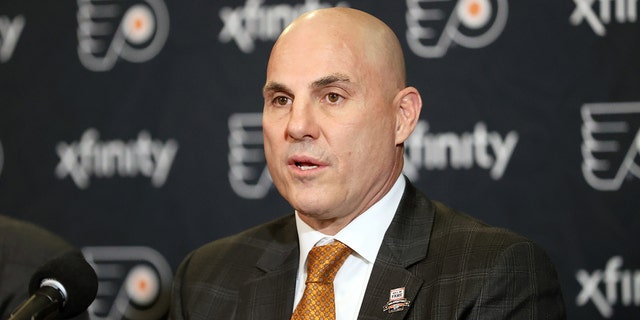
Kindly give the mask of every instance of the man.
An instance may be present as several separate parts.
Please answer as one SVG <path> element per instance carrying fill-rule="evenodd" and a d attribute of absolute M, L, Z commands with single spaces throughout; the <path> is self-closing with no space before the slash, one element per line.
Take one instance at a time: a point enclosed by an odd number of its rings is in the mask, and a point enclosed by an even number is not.
<path fill-rule="evenodd" d="M 304 14 L 287 27 L 274 45 L 268 65 L 264 96 L 263 124 L 266 159 L 274 184 L 295 210 L 294 214 L 227 238 L 212 242 L 194 251 L 183 262 L 176 273 L 170 317 L 174 319 L 289 319 L 306 297 L 307 257 L 311 251 L 327 243 L 345 243 L 351 250 L 333 282 L 336 319 L 549 319 L 565 318 L 562 297 L 554 268 L 542 250 L 531 241 L 505 230 L 491 227 L 427 198 L 402 176 L 404 143 L 418 122 L 422 102 L 418 90 L 405 85 L 404 62 L 400 45 L 394 34 L 383 22 L 361 11 L 345 8 L 330 8 Z"/>

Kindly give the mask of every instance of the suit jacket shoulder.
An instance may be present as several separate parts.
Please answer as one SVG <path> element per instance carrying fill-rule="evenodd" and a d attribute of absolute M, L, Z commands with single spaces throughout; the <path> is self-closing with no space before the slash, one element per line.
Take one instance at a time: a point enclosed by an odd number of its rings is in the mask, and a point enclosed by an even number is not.
<path fill-rule="evenodd" d="M 564 319 L 564 305 L 555 269 L 542 249 L 532 241 L 506 229 L 493 227 L 468 215 L 431 200 L 408 183 L 403 198 L 392 223 L 386 234 L 371 277 L 359 319 L 540 319 Z M 411 305 L 396 312 L 385 314 L 380 310 L 390 299 L 390 289 L 404 288 L 406 298 Z"/>
<path fill-rule="evenodd" d="M 174 279 L 170 318 L 175 319 L 269 319 L 278 319 L 277 315 L 290 313 L 293 305 L 293 291 L 295 287 L 295 278 L 298 262 L 298 242 L 293 214 L 234 235 L 211 242 L 190 253 L 180 265 Z M 288 296 L 292 299 L 282 299 Z"/>

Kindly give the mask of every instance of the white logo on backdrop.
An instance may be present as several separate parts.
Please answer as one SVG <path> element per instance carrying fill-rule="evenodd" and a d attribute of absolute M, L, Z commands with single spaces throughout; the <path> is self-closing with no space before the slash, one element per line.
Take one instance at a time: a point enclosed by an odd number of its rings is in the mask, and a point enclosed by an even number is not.
<path fill-rule="evenodd" d="M 640 179 L 640 164 L 636 163 L 640 150 L 640 102 L 631 102 L 627 103 L 595 103 L 582 105 L 581 113 L 583 122 L 582 129 L 583 144 L 581 148 L 583 158 L 582 169 L 583 175 L 588 184 L 596 189 L 605 191 L 618 190 L 625 180 L 634 176 Z"/>
<path fill-rule="evenodd" d="M 640 270 L 620 270 L 623 264 L 623 259 L 620 255 L 609 258 L 604 270 L 596 270 L 590 273 L 586 270 L 581 269 L 576 272 L 576 278 L 582 288 L 576 298 L 576 302 L 577 306 L 584 306 L 591 301 L 603 317 L 611 318 L 614 312 L 613 307 L 618 303 L 624 306 L 640 306 Z M 602 283 L 604 288 L 599 287 Z"/>
<path fill-rule="evenodd" d="M 77 15 L 78 25 L 78 53 L 81 63 L 88 69 L 94 71 L 107 71 L 112 69 L 119 58 L 135 63 L 145 62 L 156 56 L 165 44 L 169 31 L 169 15 L 166 6 L 162 0 L 147 0 L 133 3 L 125 1 L 103 0 L 78 0 L 78 11 Z"/>
<path fill-rule="evenodd" d="M 606 30 L 605 26 L 613 22 L 621 23 L 633 23 L 637 22 L 638 8 L 637 0 L 572 0 L 575 4 L 575 8 L 571 15 L 569 20 L 572 25 L 577 26 L 585 22 L 590 26 L 594 33 L 600 36 L 606 36 Z M 597 2 L 599 10 L 595 11 L 593 5 Z"/>
<path fill-rule="evenodd" d="M 467 48 L 482 48 L 494 42 L 504 30 L 508 16 L 508 5 L 507 0 L 406 0 L 407 8 L 406 19 L 407 27 L 406 36 L 408 45 L 411 51 L 419 57 L 428 58 L 438 58 L 445 55 L 450 46 L 454 43 Z"/>
<path fill-rule="evenodd" d="M 230 116 L 228 122 L 229 132 L 229 181 L 231 186 L 235 193 L 241 197 L 248 199 L 257 199 L 264 198 L 270 189 L 272 182 L 266 163 L 263 147 L 264 144 L 262 130 L 262 113 L 238 113 Z"/>
<path fill-rule="evenodd" d="M 291 5 L 283 3 L 271 5 L 263 5 L 264 0 L 246 0 L 245 5 L 236 8 L 228 7 L 224 7 L 220 10 L 219 15 L 224 24 L 223 28 L 218 36 L 219 41 L 223 43 L 229 42 L 233 40 L 241 51 L 245 53 L 250 53 L 254 51 L 255 45 L 255 41 L 275 41 L 286 26 L 302 13 L 322 8 L 333 7 L 328 3 L 322 3 L 318 0 L 307 0 L 302 4 Z M 350 5 L 346 2 L 340 2 L 336 6 L 346 7 Z"/>
<path fill-rule="evenodd" d="M 458 133 L 451 132 L 437 133 L 430 133 L 427 121 L 420 120 L 414 132 L 405 143 L 405 162 L 404 173 L 413 181 L 418 181 L 421 169 L 432 170 L 463 170 L 477 167 L 488 170 L 490 178 L 497 180 L 502 178 L 513 154 L 519 138 L 517 132 L 512 131 L 503 136 L 494 131 L 489 131 L 483 122 L 478 122 L 472 132 Z M 272 185 L 264 154 L 264 144 L 262 132 L 262 113 L 238 113 L 230 116 L 228 121 L 229 131 L 229 181 L 232 188 L 238 196 L 249 199 L 260 199 L 266 196 Z"/>
<path fill-rule="evenodd" d="M 464 170 L 476 167 L 489 170 L 489 176 L 496 181 L 502 178 L 516 147 L 519 137 L 517 132 L 511 131 L 504 136 L 494 131 L 489 132 L 486 125 L 482 121 L 475 124 L 473 132 L 457 133 L 451 132 L 435 133 L 429 132 L 429 125 L 427 121 L 420 120 L 412 134 L 405 143 L 405 160 L 404 173 L 414 181 L 418 180 L 420 168 L 431 170 Z"/>
<path fill-rule="evenodd" d="M 97 297 L 88 309 L 91 319 L 105 320 L 110 319 L 129 319 L 133 320 L 156 319 L 161 319 L 169 308 L 171 283 L 173 277 L 171 269 L 163 256 L 154 249 L 147 247 L 85 247 L 81 249 L 85 258 L 92 266 L 96 272 L 99 282 Z"/>
<path fill-rule="evenodd" d="M 26 19 L 21 15 L 17 15 L 12 19 L 7 16 L 0 16 L 0 63 L 4 63 L 9 61 L 13 55 L 15 49 L 22 32 L 26 23 Z"/>
<path fill-rule="evenodd" d="M 153 140 L 148 132 L 141 131 L 136 140 L 125 141 L 121 140 L 100 141 L 98 130 L 89 127 L 82 135 L 80 141 L 58 143 L 56 150 L 60 160 L 55 170 L 56 175 L 60 180 L 69 176 L 78 188 L 85 189 L 89 187 L 91 175 L 100 178 L 109 178 L 116 175 L 122 177 L 135 177 L 141 175 L 150 178 L 153 186 L 158 188 L 163 186 L 168 176 L 178 149 L 178 144 L 173 138 L 165 142 L 158 140 Z"/>

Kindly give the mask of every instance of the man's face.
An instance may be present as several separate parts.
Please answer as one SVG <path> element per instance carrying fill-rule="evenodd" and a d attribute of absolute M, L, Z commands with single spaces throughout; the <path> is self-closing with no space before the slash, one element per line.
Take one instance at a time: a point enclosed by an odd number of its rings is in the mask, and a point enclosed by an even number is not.
<path fill-rule="evenodd" d="M 264 93 L 263 127 L 266 159 L 273 180 L 280 193 L 302 216 L 311 219 L 328 221 L 343 220 L 345 225 L 382 197 L 396 177 L 390 177 L 393 168 L 398 165 L 395 137 L 396 111 L 392 106 L 394 97 L 375 65 L 375 61 L 358 48 L 357 41 L 351 41 L 337 34 L 308 36 L 303 32 L 289 34 L 275 47 L 269 62 Z"/>

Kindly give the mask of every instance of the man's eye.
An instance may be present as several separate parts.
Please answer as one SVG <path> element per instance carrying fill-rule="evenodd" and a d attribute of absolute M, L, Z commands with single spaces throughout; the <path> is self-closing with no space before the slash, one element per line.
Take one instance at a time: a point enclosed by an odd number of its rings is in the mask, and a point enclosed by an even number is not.
<path fill-rule="evenodd" d="M 330 93 L 326 95 L 326 100 L 331 103 L 335 103 L 339 102 L 342 98 L 342 96 L 336 93 Z"/>
<path fill-rule="evenodd" d="M 274 99 L 273 101 L 275 105 L 284 106 L 288 104 L 290 99 L 284 96 L 279 96 L 275 98 Z"/>

